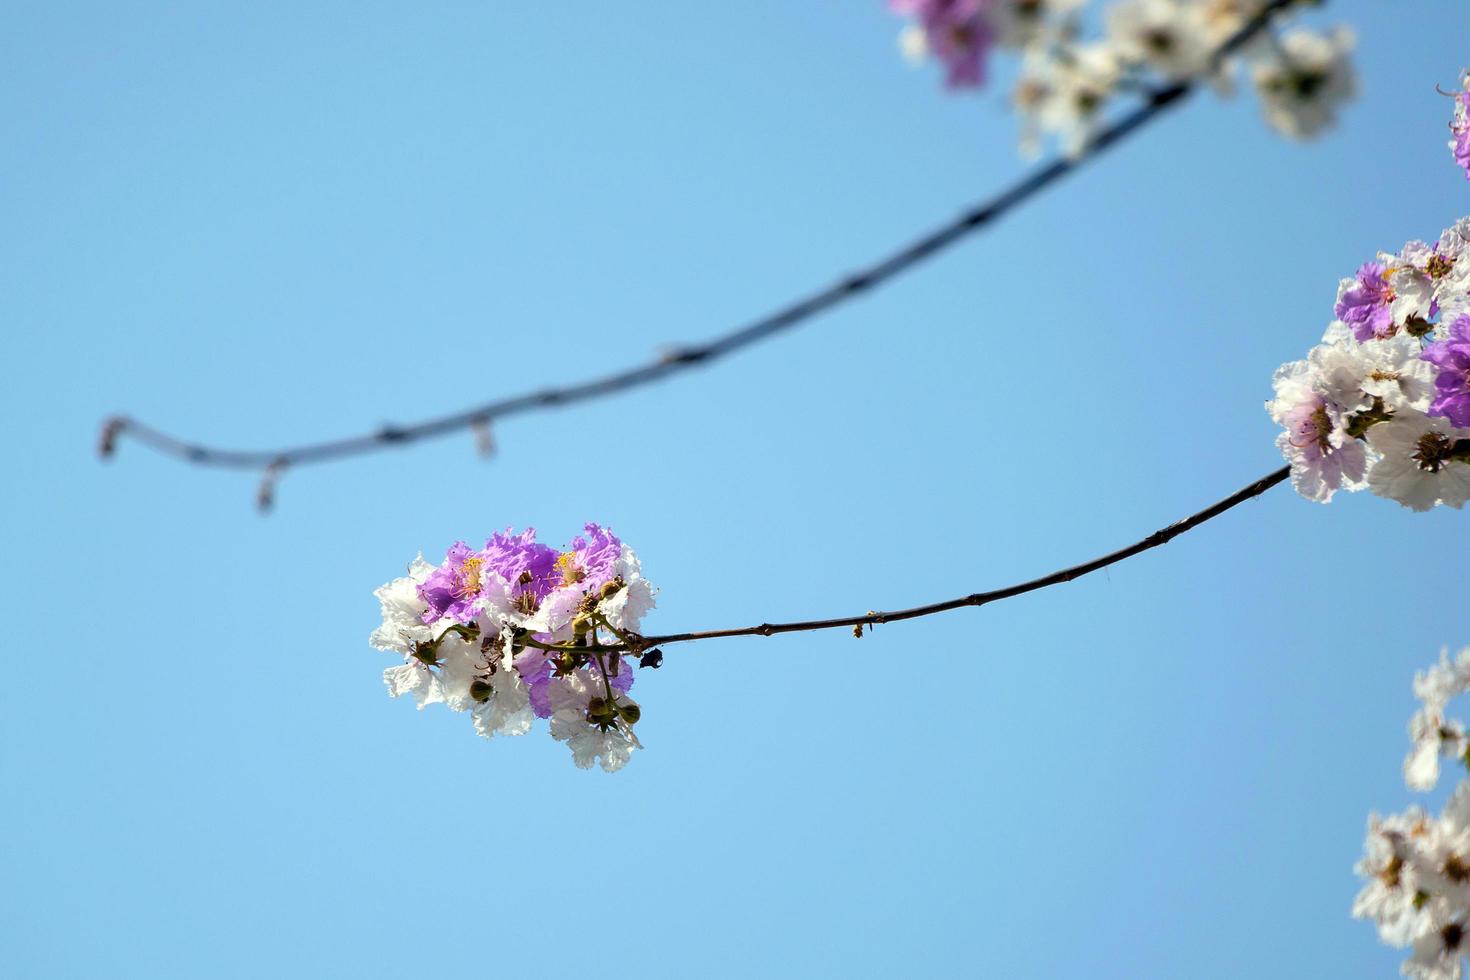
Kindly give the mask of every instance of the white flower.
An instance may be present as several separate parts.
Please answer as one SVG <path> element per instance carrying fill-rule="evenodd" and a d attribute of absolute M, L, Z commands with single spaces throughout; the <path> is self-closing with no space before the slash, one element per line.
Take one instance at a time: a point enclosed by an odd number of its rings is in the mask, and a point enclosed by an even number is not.
<path fill-rule="evenodd" d="M 468 675 L 472 659 L 478 652 L 477 644 L 465 641 L 456 634 L 445 634 L 445 630 L 450 624 L 436 627 L 436 643 L 417 646 L 413 652 L 406 655 L 404 664 L 384 670 L 384 681 L 391 697 L 396 698 L 408 694 L 413 695 L 419 710 L 432 703 L 448 703 L 455 693 L 455 680 Z"/>
<path fill-rule="evenodd" d="M 1420 908 L 1414 903 L 1418 888 L 1416 863 L 1413 859 L 1419 842 L 1432 832 L 1433 824 L 1417 806 L 1405 813 L 1380 820 L 1376 814 L 1369 817 L 1363 857 L 1353 870 L 1366 881 L 1351 907 L 1353 918 L 1374 920 L 1384 943 L 1402 947 L 1412 941 L 1421 923 Z"/>
<path fill-rule="evenodd" d="M 912 64 L 922 64 L 929 56 L 929 47 L 926 31 L 923 26 L 916 23 L 910 23 L 901 30 L 898 39 L 900 51 L 905 60 Z"/>
<path fill-rule="evenodd" d="M 1463 727 L 1459 722 L 1447 720 L 1436 710 L 1425 708 L 1415 713 L 1409 724 L 1409 732 L 1413 745 L 1404 762 L 1403 768 L 1406 785 L 1413 790 L 1426 791 L 1435 787 L 1439 777 L 1439 760 L 1441 756 L 1448 758 L 1463 758 L 1470 745 Z"/>
<path fill-rule="evenodd" d="M 1390 420 L 1374 425 L 1367 430 L 1366 437 L 1371 448 L 1380 455 L 1370 466 L 1367 478 L 1372 493 L 1394 500 L 1416 511 L 1425 511 L 1440 503 L 1459 509 L 1470 497 L 1470 464 L 1449 459 L 1448 453 L 1456 441 L 1470 438 L 1470 429 L 1457 429 L 1447 419 L 1429 417 L 1411 409 L 1403 409 Z"/>
<path fill-rule="evenodd" d="M 994 44 L 1000 47 L 1022 49 L 1051 40 L 1066 40 L 1075 27 L 1068 18 L 1088 0 L 997 0 L 985 13 L 994 34 Z"/>
<path fill-rule="evenodd" d="M 1450 913 L 1463 916 L 1470 908 L 1470 782 L 1462 782 L 1451 797 L 1431 833 L 1425 835 L 1419 842 L 1412 859 L 1415 866 L 1417 888 L 1445 906 Z"/>
<path fill-rule="evenodd" d="M 476 730 L 482 737 L 490 738 L 497 734 L 512 736 L 523 735 L 530 731 L 534 718 L 527 686 L 515 670 L 498 667 L 487 679 L 481 677 L 470 689 L 471 700 L 475 703 L 470 709 Z"/>
<path fill-rule="evenodd" d="M 1217 46 L 1230 38 L 1243 28 L 1249 19 L 1256 16 L 1264 8 L 1265 0 L 1199 0 L 1200 16 L 1212 44 Z M 1259 34 L 1253 43 L 1262 43 Z"/>
<path fill-rule="evenodd" d="M 418 588 L 434 569 L 419 555 L 409 566 L 407 576 L 395 579 L 375 590 L 374 594 L 380 602 L 382 623 L 371 635 L 370 642 L 375 649 L 410 654 L 416 642 L 431 640 L 431 631 L 422 618 L 430 608 L 419 597 Z"/>
<path fill-rule="evenodd" d="M 410 660 L 400 666 L 388 668 L 384 672 L 384 681 L 391 697 L 396 698 L 405 695 L 413 695 L 419 709 L 434 703 L 441 703 L 445 700 L 442 686 L 437 675 L 425 665 L 416 661 Z"/>
<path fill-rule="evenodd" d="M 1024 119 L 1023 148 L 1031 148 L 1034 142 L 1032 131 L 1056 135 L 1068 156 L 1076 157 L 1086 150 L 1102 115 L 1102 111 L 1122 76 L 1122 64 L 1115 49 L 1108 43 L 1067 46 L 1058 52 L 1031 50 L 1026 53 L 1013 102 Z"/>
<path fill-rule="evenodd" d="M 623 630 L 639 631 L 642 617 L 656 605 L 654 590 L 649 582 L 641 573 L 641 563 L 631 548 L 624 543 L 619 559 L 615 565 L 615 575 L 625 583 L 624 588 L 601 601 L 598 610 L 616 629 Z"/>
<path fill-rule="evenodd" d="M 1465 925 L 1462 920 L 1451 920 L 1421 934 L 1414 942 L 1412 956 L 1402 964 L 1402 973 L 1417 980 L 1460 980 L 1463 976 L 1463 960 L 1467 950 Z"/>
<path fill-rule="evenodd" d="M 1400 325 L 1407 323 L 1411 316 L 1426 320 L 1430 313 L 1436 285 L 1427 272 L 1410 264 L 1400 263 L 1396 256 L 1382 256 L 1386 266 L 1384 277 L 1394 291 L 1394 298 L 1390 305 L 1390 312 L 1394 323 Z"/>
<path fill-rule="evenodd" d="M 1363 443 L 1346 434 L 1347 413 L 1319 393 L 1320 379 L 1307 360 L 1284 364 L 1272 379 L 1278 397 L 1267 403 L 1268 412 L 1284 429 L 1277 440 L 1277 447 L 1290 464 L 1293 487 L 1304 497 L 1326 503 L 1340 487 L 1352 491 L 1362 488 L 1366 462 Z"/>
<path fill-rule="evenodd" d="M 607 773 L 615 772 L 628 762 L 634 749 L 642 747 L 631 727 L 637 719 L 637 704 L 613 688 L 611 701 L 607 697 L 608 687 L 595 668 L 575 670 L 563 677 L 553 677 L 550 683 L 550 732 L 553 737 L 568 744 L 577 768 L 590 768 L 596 760 Z"/>
<path fill-rule="evenodd" d="M 1426 411 L 1434 395 L 1432 365 L 1420 359 L 1421 346 L 1415 339 L 1405 334 L 1358 343 L 1339 320 L 1324 337 L 1324 342 L 1309 353 L 1308 362 L 1314 373 L 1313 383 L 1317 391 L 1350 413 L 1372 408 L 1374 398 L 1382 399 L 1384 406 L 1390 409 L 1409 408 Z"/>
<path fill-rule="evenodd" d="M 392 698 L 412 694 L 419 708 L 445 701 L 445 691 L 439 675 L 434 668 L 453 643 L 447 639 L 433 648 L 426 645 L 442 636 L 449 623 L 437 623 L 431 627 L 422 621 L 430 607 L 419 598 L 418 587 L 434 569 L 419 555 L 409 567 L 408 575 L 394 580 L 378 588 L 373 594 L 380 600 L 382 623 L 370 636 L 370 643 L 377 649 L 401 653 L 405 663 L 384 670 L 384 681 Z"/>
<path fill-rule="evenodd" d="M 1201 7 L 1176 0 L 1120 0 L 1107 11 L 1108 36 L 1122 57 L 1131 61 L 1145 63 L 1166 78 L 1173 80 L 1192 78 L 1202 74 L 1209 68 L 1214 46 L 1210 42 Z"/>
<path fill-rule="evenodd" d="M 1435 250 L 1442 258 L 1434 284 L 1434 298 L 1440 309 L 1440 325 L 1452 323 L 1458 316 L 1470 313 L 1470 218 L 1463 218 L 1443 233 Z"/>
<path fill-rule="evenodd" d="M 1414 695 L 1428 707 L 1441 712 L 1450 700 L 1470 690 L 1470 646 L 1460 650 L 1453 662 L 1449 657 L 1448 649 L 1442 649 L 1439 662 L 1425 671 L 1417 672 L 1413 683 Z"/>
<path fill-rule="evenodd" d="M 1353 32 L 1341 26 L 1329 34 L 1321 34 L 1301 27 L 1284 35 L 1277 47 L 1258 49 L 1257 59 L 1252 69 L 1252 80 L 1263 101 L 1263 106 L 1269 125 L 1288 137 L 1302 139 L 1313 137 L 1335 122 L 1338 107 L 1356 95 L 1356 78 L 1349 56 L 1354 44 Z"/>
<path fill-rule="evenodd" d="M 1447 650 L 1442 651 L 1439 662 L 1426 671 L 1417 672 L 1413 685 L 1415 696 L 1424 704 L 1409 721 L 1409 733 L 1413 744 L 1404 764 L 1405 781 L 1410 788 L 1423 791 L 1434 788 L 1439 776 L 1439 761 L 1441 757 L 1463 759 L 1470 750 L 1470 741 L 1462 724 L 1445 718 L 1444 711 L 1449 701 L 1470 689 L 1470 647 L 1466 647 L 1451 661 Z"/>

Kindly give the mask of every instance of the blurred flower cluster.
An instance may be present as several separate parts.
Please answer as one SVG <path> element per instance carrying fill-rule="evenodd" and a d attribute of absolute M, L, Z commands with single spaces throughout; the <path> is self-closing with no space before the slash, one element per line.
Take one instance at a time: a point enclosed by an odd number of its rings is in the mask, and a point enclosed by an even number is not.
<path fill-rule="evenodd" d="M 1303 496 L 1326 503 L 1338 489 L 1367 490 L 1421 512 L 1442 503 L 1459 509 L 1470 497 L 1470 217 L 1444 231 L 1434 244 L 1413 240 L 1395 254 L 1382 253 L 1339 284 L 1334 320 L 1308 358 L 1283 365 L 1274 375 L 1275 398 L 1266 404 L 1273 419 L 1284 428 L 1276 443 L 1291 466 L 1292 483 Z"/>
<path fill-rule="evenodd" d="M 1236 60 L 1218 55 L 1223 44 L 1274 5 L 1268 0 L 1115 0 L 1100 11 L 1096 30 L 1089 30 L 1089 0 L 889 0 L 889 8 L 911 20 L 900 36 L 900 48 L 912 61 L 934 59 L 943 64 L 950 88 L 977 87 L 986 81 L 989 52 L 997 48 L 1017 52 L 1021 64 L 1011 100 L 1022 121 L 1022 150 L 1030 156 L 1040 151 L 1044 137 L 1054 138 L 1070 156 L 1083 153 L 1116 97 L 1145 91 L 1159 83 L 1207 80 L 1223 95 L 1232 91 Z M 1311 138 L 1334 122 L 1339 105 L 1355 96 L 1356 80 L 1349 58 L 1353 33 L 1344 27 L 1325 33 L 1298 26 L 1278 36 L 1275 20 L 1241 48 L 1253 86 L 1261 99 L 1268 124 L 1291 138 Z"/>
<path fill-rule="evenodd" d="M 437 703 L 469 714 L 480 736 L 526 734 L 536 718 L 548 718 L 551 737 L 570 746 L 576 766 L 589 769 L 596 760 L 609 773 L 622 767 L 640 744 L 634 732 L 641 709 L 628 695 L 636 665 L 627 654 L 642 652 L 641 617 L 654 606 L 654 590 L 644 577 L 635 553 L 608 529 L 590 524 L 561 551 L 537 542 L 535 530 L 493 534 L 479 550 L 457 541 L 437 567 L 417 558 L 406 575 L 377 588 L 383 622 L 370 638 L 373 647 L 402 655 L 403 663 L 384 672 L 390 696 L 411 695 L 420 708 Z M 659 653 L 643 654 L 640 665 L 657 666 Z"/>
<path fill-rule="evenodd" d="M 1402 972 L 1420 980 L 1460 980 L 1465 958 L 1470 951 L 1470 780 L 1463 779 L 1437 819 L 1417 806 L 1386 818 L 1370 815 L 1364 856 L 1354 869 L 1366 881 L 1353 906 L 1353 917 L 1373 920 L 1384 943 L 1413 949 Z M 1470 648 L 1464 648 L 1453 660 L 1444 652 L 1436 666 L 1415 676 L 1414 691 L 1422 706 L 1410 721 L 1409 731 L 1413 744 L 1404 764 L 1405 781 L 1412 790 L 1430 790 L 1438 783 L 1440 758 L 1452 758 L 1470 767 L 1470 744 L 1463 724 L 1444 715 L 1449 701 L 1470 690 Z"/>

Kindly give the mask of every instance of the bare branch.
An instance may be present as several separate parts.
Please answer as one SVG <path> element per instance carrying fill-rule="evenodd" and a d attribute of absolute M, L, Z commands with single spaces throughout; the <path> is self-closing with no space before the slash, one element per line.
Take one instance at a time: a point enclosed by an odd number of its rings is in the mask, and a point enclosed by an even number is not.
<path fill-rule="evenodd" d="M 389 425 L 363 435 L 278 449 L 231 450 L 190 442 L 125 416 L 110 418 L 104 431 L 103 454 L 109 456 L 119 437 L 128 436 L 160 453 L 199 465 L 264 471 L 262 485 L 272 490 L 277 475 L 286 468 L 356 456 L 472 428 L 486 433 L 492 420 L 605 397 L 649 384 L 719 358 L 794 327 L 883 284 L 992 223 L 1096 157 L 1176 103 L 1200 84 L 1196 79 L 1147 90 L 1143 103 L 1098 133 L 1086 150 L 1077 158 L 1060 158 L 1044 165 L 1009 188 L 879 260 L 760 319 L 701 344 L 669 350 L 644 365 L 568 385 L 506 397 L 456 413 L 402 426 Z M 1267 28 L 1275 14 L 1302 0 L 1273 0 L 1215 51 L 1215 65 Z"/>

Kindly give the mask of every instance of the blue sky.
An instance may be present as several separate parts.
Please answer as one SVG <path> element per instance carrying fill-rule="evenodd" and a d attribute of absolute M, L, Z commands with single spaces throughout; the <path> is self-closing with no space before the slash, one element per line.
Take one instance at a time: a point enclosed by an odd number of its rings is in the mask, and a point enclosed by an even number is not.
<path fill-rule="evenodd" d="M 188 468 L 129 444 L 105 467 L 92 454 L 98 420 L 118 409 L 195 437 L 248 447 L 335 436 L 640 361 L 661 345 L 715 334 L 863 262 L 1024 172 L 1000 90 L 953 98 L 896 55 L 896 23 L 877 2 L 735 4 L 7 4 L 0 14 L 0 314 L 6 324 L 4 543 L 11 567 L 0 608 L 15 625 L 0 703 L 0 938 L 8 976 L 421 976 L 427 973 L 1095 977 L 1391 976 L 1399 958 L 1348 916 L 1365 815 L 1409 802 L 1398 776 L 1414 671 L 1470 637 L 1461 512 L 1416 515 L 1364 494 L 1318 507 L 1280 488 L 1160 550 L 1082 581 L 986 608 L 876 630 L 688 644 L 638 680 L 645 751 L 617 776 L 578 771 L 546 735 L 482 743 L 464 718 L 388 700 L 371 591 L 414 555 L 516 524 L 558 542 L 597 519 L 634 544 L 662 594 L 648 629 L 670 631 L 896 607 L 1004 584 L 1111 551 L 1279 466 L 1263 404 L 1276 364 L 1302 355 L 1330 318 L 1336 281 L 1378 250 L 1437 233 L 1470 206 L 1443 143 L 1449 103 L 1433 94 L 1470 61 L 1463 3 L 1342 0 L 1322 14 L 1357 28 L 1364 95 L 1321 142 L 1293 146 L 1267 133 L 1252 99 L 1203 96 L 993 229 L 877 294 L 709 370 L 595 405 L 508 421 L 493 461 L 477 459 L 468 436 L 287 475 L 276 514 L 254 514 L 250 476 Z"/>

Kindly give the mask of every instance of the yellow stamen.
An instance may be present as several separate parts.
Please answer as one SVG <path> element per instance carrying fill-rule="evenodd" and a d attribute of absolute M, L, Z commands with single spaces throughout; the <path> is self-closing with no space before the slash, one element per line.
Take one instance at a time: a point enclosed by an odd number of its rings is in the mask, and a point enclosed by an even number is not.
<path fill-rule="evenodd" d="M 475 557 L 465 558 L 460 568 L 455 574 L 456 580 L 455 594 L 460 597 L 466 597 L 471 596 L 479 592 L 481 585 L 480 577 L 483 560 Z"/>
<path fill-rule="evenodd" d="M 585 579 L 585 571 L 576 564 L 576 552 L 566 552 L 559 555 L 554 566 L 560 571 L 564 585 L 573 585 Z"/>

